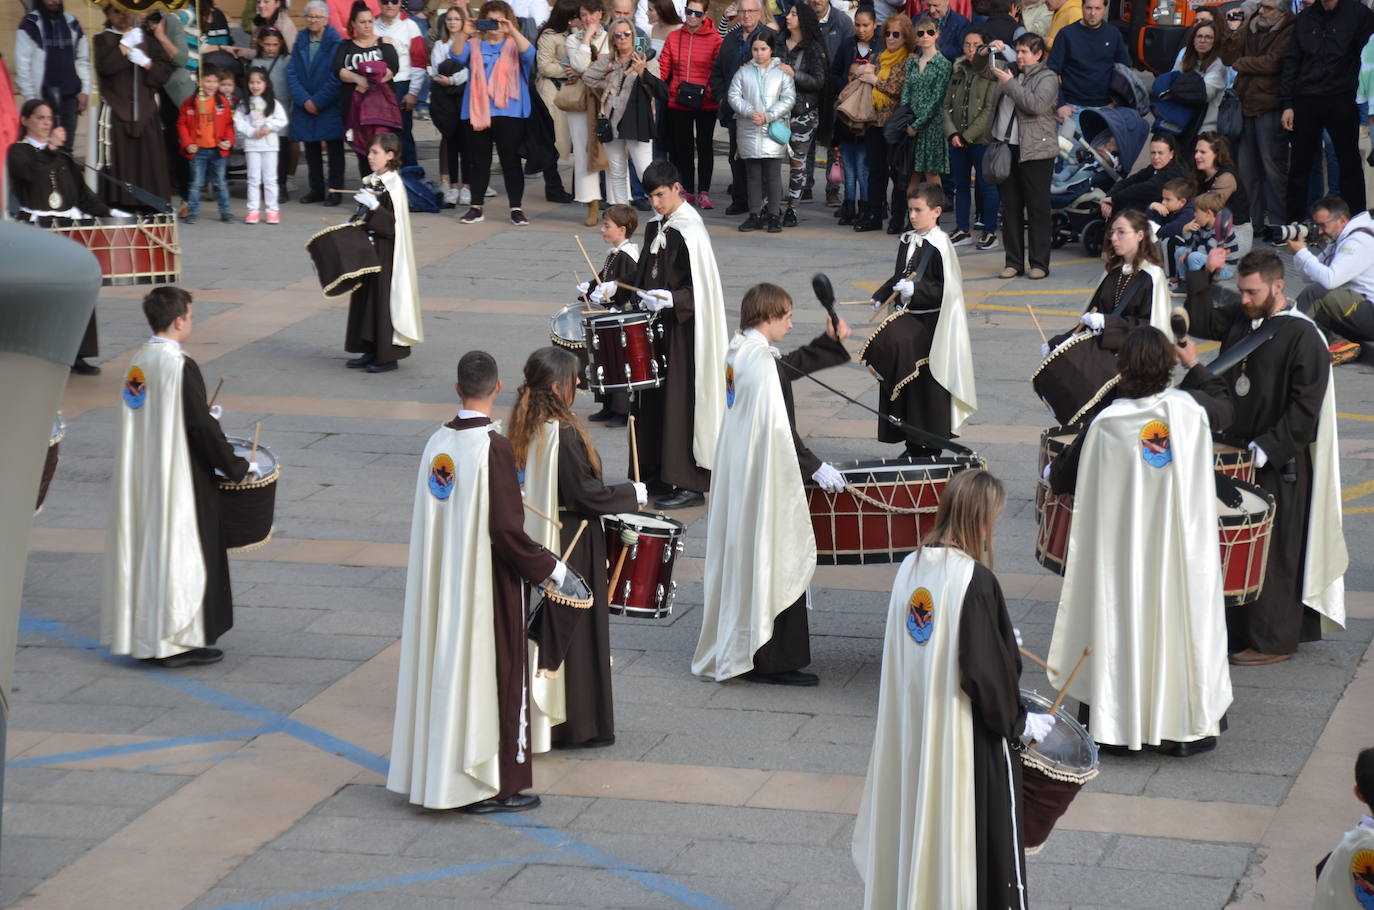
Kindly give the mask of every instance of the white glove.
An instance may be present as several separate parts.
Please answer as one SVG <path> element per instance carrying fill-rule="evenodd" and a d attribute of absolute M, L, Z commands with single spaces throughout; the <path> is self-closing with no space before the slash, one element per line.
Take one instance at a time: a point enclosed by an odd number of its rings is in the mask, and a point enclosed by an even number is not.
<path fill-rule="evenodd" d="M 248 475 L 246 475 L 256 479 L 261 478 L 262 474 L 259 463 L 255 460 L 249 462 Z"/>
<path fill-rule="evenodd" d="M 640 482 L 631 482 L 639 505 L 641 508 L 647 504 L 647 485 Z"/>
<path fill-rule="evenodd" d="M 583 281 L 577 283 L 576 286 L 577 293 L 582 296 L 586 296 L 590 288 L 590 282 Z"/>
<path fill-rule="evenodd" d="M 595 291 L 603 302 L 613 299 L 618 290 L 617 284 L 613 281 L 601 282 L 596 288 Z"/>
<path fill-rule="evenodd" d="M 1023 639 L 1022 634 L 1020 629 L 1014 627 L 1013 630 L 1014 637 L 1019 648 L 1023 646 Z"/>
<path fill-rule="evenodd" d="M 216 405 L 209 406 L 209 415 L 217 421 L 221 419 L 223 412 L 222 406 Z"/>
<path fill-rule="evenodd" d="M 1252 453 L 1255 469 L 1263 468 L 1269 460 L 1267 453 L 1253 442 L 1249 442 L 1248 447 Z"/>
<path fill-rule="evenodd" d="M 127 59 L 138 67 L 147 68 L 151 63 L 151 58 L 140 48 L 135 47 L 129 50 Z"/>
<path fill-rule="evenodd" d="M 357 193 L 352 197 L 355 202 L 371 210 L 376 210 L 380 204 L 375 194 L 368 191 L 364 190 Z"/>
<path fill-rule="evenodd" d="M 1047 342 L 1043 342 L 1040 348 L 1041 357 L 1044 358 L 1048 356 L 1051 350 L 1050 346 Z"/>
<path fill-rule="evenodd" d="M 556 588 L 561 588 L 568 572 L 568 566 L 560 560 L 556 560 L 555 566 L 548 579 L 546 579 L 546 583 L 550 583 Z"/>
<path fill-rule="evenodd" d="M 663 289 L 656 289 L 638 293 L 643 304 L 643 308 L 651 312 L 657 312 L 673 306 L 672 296 L 670 291 Z"/>
<path fill-rule="evenodd" d="M 910 300 L 914 293 L 914 282 L 909 278 L 902 278 L 894 283 L 893 290 L 900 294 L 903 301 Z"/>
<path fill-rule="evenodd" d="M 142 28 L 132 28 L 121 37 L 120 44 L 127 48 L 133 49 L 142 46 L 144 35 Z"/>
<path fill-rule="evenodd" d="M 885 302 L 874 299 L 870 300 L 871 309 L 875 312 L 882 308 Z"/>
<path fill-rule="evenodd" d="M 1047 481 L 1052 471 L 1052 462 L 1046 464 L 1043 470 L 1042 475 L 1042 479 Z"/>
<path fill-rule="evenodd" d="M 1053 715 L 1038 713 L 1028 713 L 1025 719 L 1022 740 L 1023 744 L 1043 741 L 1049 734 L 1056 724 L 1056 720 Z"/>
<path fill-rule="evenodd" d="M 1101 333 L 1105 325 L 1105 318 L 1101 313 L 1091 312 L 1083 314 L 1080 318 L 1080 322 L 1096 333 Z"/>
<path fill-rule="evenodd" d="M 129 218 L 133 216 L 129 213 L 117 208 L 110 208 L 110 217 Z"/>
<path fill-rule="evenodd" d="M 830 464 L 823 462 L 817 470 L 812 475 L 813 480 L 826 492 L 837 493 L 843 491 L 845 487 L 844 475 Z"/>

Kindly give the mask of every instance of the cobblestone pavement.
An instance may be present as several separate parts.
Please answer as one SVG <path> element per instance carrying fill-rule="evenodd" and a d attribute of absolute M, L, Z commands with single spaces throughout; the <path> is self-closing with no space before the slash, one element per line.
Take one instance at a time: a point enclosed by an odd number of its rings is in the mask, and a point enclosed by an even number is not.
<path fill-rule="evenodd" d="M 485 224 L 461 227 L 453 213 L 414 216 L 428 340 L 392 375 L 367 375 L 342 368 L 343 303 L 323 300 L 302 248 L 308 236 L 346 212 L 285 203 L 281 226 L 205 223 L 183 228 L 184 284 L 196 293 L 196 329 L 190 348 L 211 384 L 223 377 L 226 430 L 261 437 L 283 462 L 273 542 L 231 561 L 237 614 L 221 665 L 176 671 L 142 668 L 97 646 L 99 591 L 119 377 L 145 331 L 135 288 L 107 289 L 99 304 L 103 375 L 72 378 L 64 405 L 69 425 L 57 479 L 35 530 L 11 718 L 0 901 L 26 908 L 494 908 L 557 907 L 832 908 L 858 906 L 862 891 L 848 848 L 873 725 L 889 566 L 818 569 L 811 631 L 819 688 L 802 690 L 702 682 L 688 672 L 699 623 L 703 509 L 690 510 L 675 613 L 665 621 L 612 620 L 618 739 L 612 748 L 537 758 L 538 811 L 509 819 L 420 811 L 384 789 L 415 461 L 434 426 L 454 413 L 453 367 L 462 351 L 481 346 L 497 356 L 509 391 L 498 405 L 509 408 L 525 354 L 546 341 L 549 316 L 571 300 L 572 270 L 586 274 L 573 234 L 600 256 L 597 233 L 581 227 L 581 207 L 545 205 L 537 181 L 527 195 L 528 229 L 504 223 L 504 199 L 492 199 Z M 1031 900 L 1040 907 L 1307 907 L 1313 865 L 1357 817 L 1348 782 L 1355 751 L 1366 743 L 1374 677 L 1366 663 L 1374 627 L 1369 525 L 1374 508 L 1374 382 L 1366 365 L 1336 370 L 1350 571 L 1349 627 L 1281 665 L 1233 671 L 1236 700 L 1218 750 L 1189 760 L 1110 756 L 1030 867 Z M 961 249 L 981 407 L 963 437 L 1008 484 L 1011 499 L 997 532 L 997 571 L 1030 650 L 1047 651 L 1059 582 L 1033 560 L 1036 438 L 1049 419 L 1027 385 L 1040 343 L 1024 306 L 1033 304 L 1047 330 L 1069 326 L 1101 269 L 1077 248 L 1057 250 L 1049 281 L 1000 281 L 1001 253 Z M 779 235 L 739 234 L 721 207 L 707 216 L 732 309 L 750 283 L 777 280 L 796 295 L 797 343 L 820 331 L 823 315 L 808 287 L 812 272 L 827 271 L 843 299 L 861 300 L 891 266 L 895 238 L 836 229 L 820 203 L 800 207 L 801 226 Z M 885 454 L 868 414 L 803 381 L 796 386 L 800 429 L 819 456 L 834 461 Z M 626 471 L 624 431 L 593 430 L 612 479 Z M 827 382 L 872 401 L 874 382 L 857 363 L 830 371 Z M 866 313 L 857 306 L 841 310 L 863 335 Z M 1029 667 L 1023 685 L 1049 691 L 1041 672 Z"/>

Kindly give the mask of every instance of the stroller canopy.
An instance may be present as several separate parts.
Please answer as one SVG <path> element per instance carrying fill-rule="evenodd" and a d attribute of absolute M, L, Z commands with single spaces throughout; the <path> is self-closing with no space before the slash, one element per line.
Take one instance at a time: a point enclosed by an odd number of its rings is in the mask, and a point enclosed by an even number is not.
<path fill-rule="evenodd" d="M 1117 107 L 1086 109 L 1079 114 L 1079 128 L 1081 136 L 1089 143 L 1093 143 L 1102 132 L 1109 132 L 1115 140 L 1122 177 L 1131 172 L 1149 134 L 1149 126 L 1146 120 L 1133 109 Z"/>

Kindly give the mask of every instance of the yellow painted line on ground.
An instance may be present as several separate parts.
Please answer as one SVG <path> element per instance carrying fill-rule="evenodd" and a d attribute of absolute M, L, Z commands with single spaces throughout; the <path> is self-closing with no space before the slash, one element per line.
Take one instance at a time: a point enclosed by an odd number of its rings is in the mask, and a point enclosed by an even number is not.
<path fill-rule="evenodd" d="M 1374 422 L 1374 415 L 1370 415 L 1351 413 L 1346 413 L 1338 412 L 1337 417 L 1342 419 L 1346 419 L 1367 422 Z"/>
<path fill-rule="evenodd" d="M 1095 288 L 1060 288 L 1062 289 L 999 291 L 975 291 L 966 293 L 966 296 L 1024 296 L 1029 295 L 1074 294 L 1091 293 Z"/>
<path fill-rule="evenodd" d="M 1364 497 L 1374 492 L 1374 480 L 1370 480 L 1342 490 L 1342 501 L 1347 502 Z"/>
<path fill-rule="evenodd" d="M 1369 514 L 1374 513 L 1374 507 L 1356 507 L 1354 508 L 1347 508 L 1343 509 L 1343 515 L 1352 515 Z"/>

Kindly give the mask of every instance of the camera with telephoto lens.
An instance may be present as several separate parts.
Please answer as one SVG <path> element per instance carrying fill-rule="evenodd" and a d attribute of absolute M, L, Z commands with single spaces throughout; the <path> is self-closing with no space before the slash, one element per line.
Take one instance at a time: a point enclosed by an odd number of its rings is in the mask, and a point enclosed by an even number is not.
<path fill-rule="evenodd" d="M 1270 225 L 1265 228 L 1266 239 L 1272 243 L 1291 241 L 1303 241 L 1320 236 L 1320 227 L 1313 222 L 1299 222 L 1283 225 Z"/>

